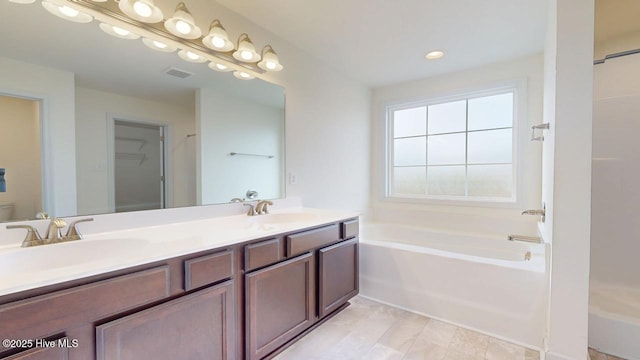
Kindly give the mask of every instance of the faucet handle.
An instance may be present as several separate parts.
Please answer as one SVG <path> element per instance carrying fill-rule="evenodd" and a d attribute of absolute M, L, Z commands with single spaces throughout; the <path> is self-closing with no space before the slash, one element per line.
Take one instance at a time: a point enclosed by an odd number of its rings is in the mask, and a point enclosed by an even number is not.
<path fill-rule="evenodd" d="M 34 246 L 43 244 L 43 241 L 37 230 L 33 227 L 29 225 L 6 225 L 6 229 L 27 229 L 27 234 L 21 246 L 26 247 Z"/>
<path fill-rule="evenodd" d="M 243 203 L 243 206 L 249 206 L 249 209 L 247 213 L 248 216 L 253 216 L 257 215 L 254 205 L 249 203 Z"/>
<path fill-rule="evenodd" d="M 77 224 L 83 222 L 89 222 L 95 220 L 92 218 L 83 218 L 85 219 L 81 219 L 77 220 L 70 224 L 66 234 L 65 237 L 68 240 L 79 240 L 83 238 L 81 233 L 79 232 L 77 228 Z"/>

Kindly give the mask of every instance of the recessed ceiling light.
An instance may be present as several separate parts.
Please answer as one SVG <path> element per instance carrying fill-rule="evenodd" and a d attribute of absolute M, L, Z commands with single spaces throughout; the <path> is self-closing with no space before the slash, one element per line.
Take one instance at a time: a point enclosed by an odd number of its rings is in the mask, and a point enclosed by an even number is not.
<path fill-rule="evenodd" d="M 444 56 L 444 52 L 442 51 L 436 50 L 438 51 L 432 51 L 426 54 L 425 57 L 428 60 L 433 60 L 442 58 Z"/>

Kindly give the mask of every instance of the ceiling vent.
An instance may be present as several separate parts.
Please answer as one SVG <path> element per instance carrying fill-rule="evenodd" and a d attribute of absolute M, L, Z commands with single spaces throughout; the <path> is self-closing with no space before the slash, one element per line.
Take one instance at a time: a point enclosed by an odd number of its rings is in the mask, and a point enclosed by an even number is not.
<path fill-rule="evenodd" d="M 189 77 L 193 75 L 194 74 L 174 67 L 170 67 L 164 71 L 166 73 L 165 74 L 176 77 L 184 79 Z"/>

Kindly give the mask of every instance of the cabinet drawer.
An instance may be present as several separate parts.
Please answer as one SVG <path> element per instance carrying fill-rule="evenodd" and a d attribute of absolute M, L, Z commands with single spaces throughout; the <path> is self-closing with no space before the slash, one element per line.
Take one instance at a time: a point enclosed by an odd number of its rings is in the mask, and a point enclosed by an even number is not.
<path fill-rule="evenodd" d="M 220 281 L 229 278 L 233 275 L 233 251 L 229 250 L 223 252 L 199 257 L 191 259 L 185 261 L 184 265 L 185 269 L 185 289 L 187 291 Z"/>
<path fill-rule="evenodd" d="M 319 247 L 339 241 L 339 229 L 337 224 L 327 226 L 320 228 L 291 235 L 286 237 L 287 243 L 287 256 L 294 256 Z"/>
<path fill-rule="evenodd" d="M 0 328 L 0 338 L 19 339 L 28 339 L 45 336 L 121 312 L 168 297 L 170 292 L 169 283 L 169 266 L 160 266 L 151 269 L 137 272 L 93 283 L 55 292 L 0 306 L 0 318 L 3 324 Z"/>
<path fill-rule="evenodd" d="M 257 268 L 275 263 L 282 259 L 282 251 L 280 239 L 272 239 L 248 245 L 245 246 L 244 258 L 245 260 L 245 270 L 249 271 Z"/>
<path fill-rule="evenodd" d="M 342 235 L 342 239 L 348 239 L 357 236 L 359 233 L 359 223 L 358 218 L 354 220 L 346 221 L 341 224 Z"/>

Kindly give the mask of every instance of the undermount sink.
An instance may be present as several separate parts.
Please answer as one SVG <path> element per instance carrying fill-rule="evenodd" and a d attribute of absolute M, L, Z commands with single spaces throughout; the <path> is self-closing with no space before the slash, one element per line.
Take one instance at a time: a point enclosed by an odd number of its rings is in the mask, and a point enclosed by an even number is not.
<path fill-rule="evenodd" d="M 312 220 L 317 217 L 315 214 L 303 213 L 278 213 L 274 214 L 257 215 L 249 218 L 249 222 L 253 223 L 262 224 L 283 224 L 296 223 L 308 221 Z"/>
<path fill-rule="evenodd" d="M 102 261 L 107 261 L 128 256 L 133 245 L 137 251 L 149 244 L 146 240 L 131 238 L 122 238 L 120 239 L 98 240 L 81 240 L 22 248 L 16 248 L 0 252 L 0 273 L 14 272 L 46 272 L 58 269 Z"/>

